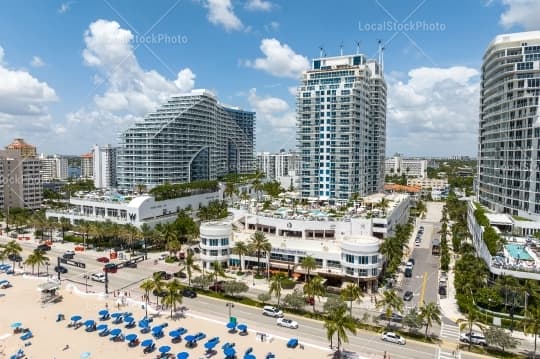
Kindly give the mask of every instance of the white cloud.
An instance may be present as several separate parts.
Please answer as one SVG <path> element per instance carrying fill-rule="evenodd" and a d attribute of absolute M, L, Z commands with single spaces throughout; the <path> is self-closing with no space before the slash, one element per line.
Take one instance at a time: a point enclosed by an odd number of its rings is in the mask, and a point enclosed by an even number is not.
<path fill-rule="evenodd" d="M 73 2 L 74 1 L 67 1 L 69 2 L 62 3 L 58 9 L 58 13 L 63 14 L 67 12 L 70 8 Z"/>
<path fill-rule="evenodd" d="M 231 0 L 205 0 L 204 5 L 208 10 L 208 20 L 213 24 L 223 26 L 227 31 L 236 30 L 241 30 L 243 27 L 241 20 L 235 15 Z"/>
<path fill-rule="evenodd" d="M 257 114 L 257 144 L 259 148 L 267 150 L 271 148 L 293 148 L 295 145 L 296 129 L 296 117 L 295 110 L 284 100 L 276 97 L 266 96 L 262 97 L 257 95 L 256 88 L 251 88 L 248 94 L 248 101 L 250 105 Z"/>
<path fill-rule="evenodd" d="M 274 32 L 278 31 L 280 27 L 280 23 L 276 21 L 273 21 L 266 25 L 264 25 L 265 32 Z"/>
<path fill-rule="evenodd" d="M 39 57 L 37 56 L 32 57 L 31 66 L 36 67 L 41 67 L 45 66 L 45 62 Z"/>
<path fill-rule="evenodd" d="M 307 58 L 294 52 L 287 44 L 281 44 L 277 39 L 271 38 L 273 39 L 263 39 L 261 42 L 260 48 L 265 57 L 253 60 L 247 60 L 242 63 L 246 66 L 265 71 L 275 76 L 282 77 L 288 77 L 297 79 L 301 74 L 305 70 L 309 68 L 309 62 Z"/>
<path fill-rule="evenodd" d="M 180 92 L 187 92 L 193 88 L 194 87 L 196 75 L 188 68 L 187 68 L 180 71 L 177 78 L 174 82 L 175 84 L 178 88 Z"/>
<path fill-rule="evenodd" d="M 252 11 L 269 11 L 272 9 L 273 5 L 270 1 L 264 0 L 248 0 L 245 5 L 245 8 Z"/>
<path fill-rule="evenodd" d="M 453 153 L 475 153 L 477 133 L 479 94 L 479 73 L 476 69 L 459 66 L 447 68 L 428 68 L 424 67 L 411 70 L 406 80 L 389 80 L 388 87 L 388 117 L 387 132 L 388 153 L 395 152 L 406 152 L 420 154 L 427 149 L 432 153 L 448 154 Z"/>
<path fill-rule="evenodd" d="M 536 0 L 502 0 L 503 4 L 507 7 L 504 13 L 501 14 L 500 18 L 500 22 L 505 28 L 509 28 L 513 26 L 521 26 L 526 30 L 538 30 L 540 27 L 540 5 L 540 1 Z"/>
<path fill-rule="evenodd" d="M 10 68 L 3 62 L 4 50 L 0 47 L 0 86 L 0 143 L 6 143 L 12 140 L 13 136 L 29 137 L 31 138 L 38 133 L 42 135 L 48 132 L 52 126 L 52 118 L 46 105 L 58 101 L 58 97 L 54 89 L 45 82 L 40 81 L 27 71 Z"/>

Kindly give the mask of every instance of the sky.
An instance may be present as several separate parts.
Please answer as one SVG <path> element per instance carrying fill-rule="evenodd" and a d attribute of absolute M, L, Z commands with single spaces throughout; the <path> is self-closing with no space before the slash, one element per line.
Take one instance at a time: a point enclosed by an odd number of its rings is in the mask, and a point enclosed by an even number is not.
<path fill-rule="evenodd" d="M 19 137 L 39 147 L 37 152 L 78 155 L 88 152 L 93 144 L 116 144 L 120 133 L 164 102 L 169 96 L 200 88 L 212 90 L 223 103 L 257 112 L 256 151 L 276 151 L 295 148 L 295 92 L 301 74 L 322 51 L 328 56 L 360 52 L 377 59 L 378 41 L 384 45 L 384 71 L 388 87 L 387 132 L 387 154 L 400 153 L 410 156 L 476 155 L 478 119 L 480 70 L 483 52 L 495 35 L 540 29 L 540 0 L 369 0 L 320 2 L 316 0 L 74 0 L 70 1 L 2 0 L 0 15 L 0 147 Z"/>

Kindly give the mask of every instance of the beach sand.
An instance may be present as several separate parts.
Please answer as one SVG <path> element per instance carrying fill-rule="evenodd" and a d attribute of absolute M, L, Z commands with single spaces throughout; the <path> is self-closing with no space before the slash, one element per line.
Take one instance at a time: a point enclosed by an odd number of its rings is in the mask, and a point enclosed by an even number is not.
<path fill-rule="evenodd" d="M 77 314 L 83 317 L 82 321 L 93 319 L 100 325 L 98 311 L 104 308 L 107 302 L 111 312 L 116 311 L 116 298 L 106 298 L 104 294 L 90 294 L 82 293 L 71 284 L 63 284 L 60 293 L 64 299 L 58 303 L 42 305 L 38 285 L 44 283 L 47 279 L 15 275 L 0 275 L 0 279 L 8 279 L 14 287 L 0 290 L 5 296 L 0 297 L 0 358 L 8 358 L 22 348 L 29 359 L 74 359 L 81 358 L 81 353 L 90 352 L 92 359 L 125 358 L 155 358 L 159 355 L 158 348 L 163 345 L 170 345 L 175 359 L 177 353 L 184 351 L 190 353 L 189 358 L 206 358 L 204 344 L 208 339 L 219 336 L 221 342 L 216 346 L 213 358 L 224 358 L 222 344 L 226 342 L 234 342 L 237 353 L 237 358 L 242 359 L 247 348 L 252 347 L 254 355 L 259 359 L 264 358 L 268 352 L 273 352 L 278 359 L 287 359 L 304 358 L 316 359 L 330 358 L 330 351 L 326 348 L 306 344 L 302 350 L 299 346 L 294 349 L 287 348 L 285 340 L 280 337 L 274 337 L 270 332 L 271 341 L 262 342 L 256 339 L 256 333 L 250 330 L 248 335 L 231 334 L 226 330 L 224 322 L 204 317 L 204 313 L 191 313 L 187 311 L 185 317 L 172 321 L 166 312 L 155 318 L 151 326 L 167 322 L 169 326 L 164 329 L 165 336 L 155 341 L 157 349 L 150 354 L 143 354 L 143 348 L 139 346 L 132 348 L 128 347 L 127 342 L 114 342 L 107 337 L 100 337 L 97 332 L 86 332 L 84 325 L 78 329 L 68 328 L 71 316 Z M 185 327 L 189 334 L 204 332 L 207 336 L 194 348 L 186 348 L 184 340 L 180 343 L 172 344 L 168 332 L 180 327 Z M 21 322 L 23 328 L 29 328 L 35 336 L 28 340 L 32 345 L 24 347 L 25 341 L 20 339 L 21 334 L 14 334 L 10 325 L 15 322 Z M 128 299 L 126 305 L 119 310 L 132 312 L 136 322 L 143 318 L 145 313 L 139 302 Z M 123 324 L 113 325 L 110 319 L 104 322 L 111 328 L 120 327 L 123 334 L 136 333 L 141 341 L 148 338 L 152 338 L 151 334 L 141 334 L 139 328 L 125 329 Z M 66 320 L 55 322 L 59 313 L 64 314 Z M 69 349 L 64 350 L 67 344 Z"/>

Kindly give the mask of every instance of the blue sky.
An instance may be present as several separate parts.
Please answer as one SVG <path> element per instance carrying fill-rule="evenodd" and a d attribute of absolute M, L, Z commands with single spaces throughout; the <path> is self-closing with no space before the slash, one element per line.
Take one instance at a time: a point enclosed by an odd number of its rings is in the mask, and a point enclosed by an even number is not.
<path fill-rule="evenodd" d="M 535 0 L 494 0 L 426 1 L 378 0 L 319 2 L 315 1 L 231 0 L 189 0 L 133 1 L 129 0 L 61 1 L 31 1 L 3 0 L 0 15 L 0 144 L 7 144 L 15 137 L 21 137 L 38 146 L 38 152 L 70 154 L 81 154 L 88 151 L 92 144 L 116 143 L 117 134 L 172 94 L 188 91 L 192 88 L 207 88 L 215 92 L 222 102 L 257 111 L 257 150 L 271 151 L 295 147 L 294 88 L 298 83 L 298 76 L 323 47 L 328 56 L 338 55 L 341 43 L 345 54 L 356 52 L 356 41 L 360 41 L 360 51 L 371 57 L 375 56 L 379 39 L 385 44 L 385 74 L 388 85 L 387 154 L 398 152 L 408 155 L 429 155 L 476 154 L 479 72 L 483 50 L 496 34 L 540 29 L 540 2 Z"/>

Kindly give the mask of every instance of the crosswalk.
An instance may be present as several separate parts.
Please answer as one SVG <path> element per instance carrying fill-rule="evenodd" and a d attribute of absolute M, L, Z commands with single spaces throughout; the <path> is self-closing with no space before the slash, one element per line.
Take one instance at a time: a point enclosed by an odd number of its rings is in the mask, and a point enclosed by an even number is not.
<path fill-rule="evenodd" d="M 459 341 L 460 331 L 458 326 L 454 324 L 445 324 L 445 322 L 441 323 L 441 328 L 440 337 L 446 339 L 448 339 L 454 341 Z"/>
<path fill-rule="evenodd" d="M 461 355 L 459 351 L 452 351 L 448 349 L 445 349 L 439 348 L 438 353 L 438 359 L 461 359 Z"/>

